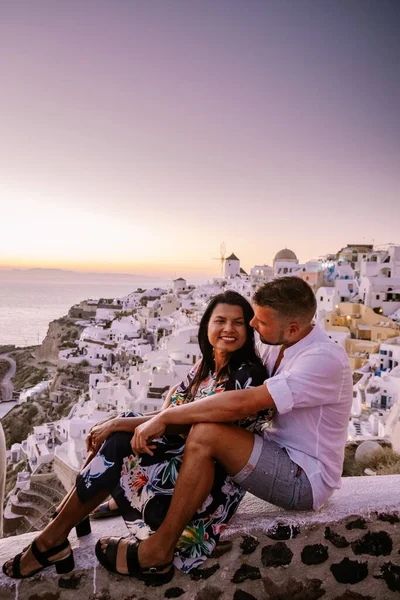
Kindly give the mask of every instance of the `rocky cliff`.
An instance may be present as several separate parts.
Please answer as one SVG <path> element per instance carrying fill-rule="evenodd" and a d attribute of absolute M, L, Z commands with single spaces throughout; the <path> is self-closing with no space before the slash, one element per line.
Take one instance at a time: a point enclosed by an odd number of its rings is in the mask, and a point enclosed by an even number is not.
<path fill-rule="evenodd" d="M 37 348 L 36 355 L 39 360 L 56 361 L 58 357 L 59 350 L 66 347 L 75 345 L 74 342 L 79 336 L 83 328 L 79 325 L 77 325 L 75 319 L 67 317 L 63 317 L 61 318 L 50 322 L 46 336 L 41 345 Z"/>

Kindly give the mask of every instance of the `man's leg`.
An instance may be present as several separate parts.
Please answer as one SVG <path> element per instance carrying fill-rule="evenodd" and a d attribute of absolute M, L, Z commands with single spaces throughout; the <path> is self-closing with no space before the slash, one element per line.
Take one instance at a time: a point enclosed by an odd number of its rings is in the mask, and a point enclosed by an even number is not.
<path fill-rule="evenodd" d="M 193 425 L 186 442 L 183 463 L 180 470 L 169 510 L 163 522 L 155 533 L 150 537 L 142 542 L 139 549 L 139 560 L 142 567 L 156 566 L 172 561 L 176 545 L 184 529 L 210 492 L 214 481 L 215 459 L 223 466 L 229 475 L 234 475 L 240 472 L 247 463 L 252 453 L 254 442 L 254 435 L 250 432 L 235 425 L 217 424 L 201 424 Z M 118 546 L 117 563 L 117 570 L 122 573 L 127 573 L 126 558 L 126 549 L 128 541 L 122 540 Z M 108 538 L 103 538 L 102 543 L 103 551 L 106 547 Z"/>

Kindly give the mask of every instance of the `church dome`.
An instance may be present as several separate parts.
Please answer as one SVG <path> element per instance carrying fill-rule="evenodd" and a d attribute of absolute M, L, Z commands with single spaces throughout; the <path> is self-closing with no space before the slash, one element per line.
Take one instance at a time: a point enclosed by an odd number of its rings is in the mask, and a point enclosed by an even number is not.
<path fill-rule="evenodd" d="M 278 261 L 285 262 L 294 262 L 298 263 L 298 260 L 296 254 L 291 250 L 287 248 L 284 248 L 277 253 L 274 259 L 274 262 Z"/>

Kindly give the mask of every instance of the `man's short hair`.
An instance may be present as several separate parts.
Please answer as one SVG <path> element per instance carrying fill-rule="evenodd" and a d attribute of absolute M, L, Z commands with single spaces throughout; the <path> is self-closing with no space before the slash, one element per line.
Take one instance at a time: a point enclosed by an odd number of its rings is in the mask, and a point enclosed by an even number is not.
<path fill-rule="evenodd" d="M 280 316 L 290 319 L 295 319 L 303 323 L 310 323 L 315 314 L 317 305 L 315 296 L 311 288 L 305 281 L 298 277 L 294 276 L 288 276 L 275 279 L 261 286 L 255 293 L 253 297 L 254 303 L 261 307 L 267 306 L 272 308 L 277 311 Z"/>

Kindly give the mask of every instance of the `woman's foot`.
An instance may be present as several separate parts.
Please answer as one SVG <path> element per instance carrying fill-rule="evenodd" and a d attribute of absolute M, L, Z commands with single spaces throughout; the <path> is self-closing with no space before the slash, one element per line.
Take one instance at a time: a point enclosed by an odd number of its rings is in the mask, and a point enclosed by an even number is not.
<path fill-rule="evenodd" d="M 121 514 L 119 509 L 114 499 L 112 498 L 106 502 L 101 504 L 91 513 L 90 517 L 93 519 L 105 518 L 113 516 L 117 516 Z"/>
<path fill-rule="evenodd" d="M 174 554 L 173 550 L 168 552 L 160 551 L 160 547 L 158 543 L 154 544 L 151 537 L 140 542 L 138 546 L 138 567 L 142 570 L 145 575 L 147 573 L 152 574 L 151 568 L 158 567 L 164 567 L 158 573 L 156 577 L 163 574 L 170 572 Z M 129 570 L 127 560 L 128 545 L 139 543 L 127 538 L 120 539 L 116 550 L 115 571 L 124 575 L 129 575 Z M 105 556 L 106 550 L 110 540 L 116 540 L 116 538 L 101 538 L 98 543 L 102 552 Z"/>
<path fill-rule="evenodd" d="M 23 550 L 18 556 L 17 564 L 14 564 L 14 557 L 3 564 L 3 572 L 8 576 L 18 578 L 28 577 L 48 566 L 59 563 L 60 569 L 63 564 L 72 567 L 67 570 L 73 569 L 73 559 L 71 547 L 67 540 L 59 541 L 55 544 L 50 544 L 39 536 L 34 542 Z"/>

